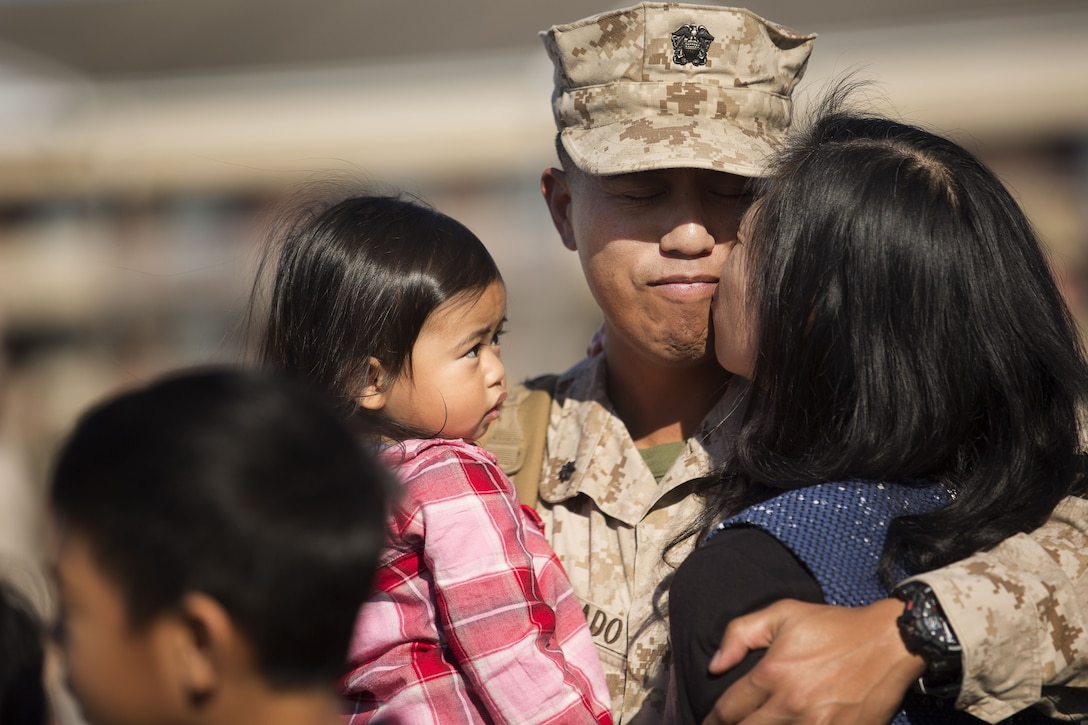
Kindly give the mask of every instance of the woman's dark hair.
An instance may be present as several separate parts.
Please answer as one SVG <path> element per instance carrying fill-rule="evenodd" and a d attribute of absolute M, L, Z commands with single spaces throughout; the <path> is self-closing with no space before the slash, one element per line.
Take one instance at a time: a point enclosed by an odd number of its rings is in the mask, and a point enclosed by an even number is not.
<path fill-rule="evenodd" d="M 332 397 L 345 419 L 360 415 L 372 431 L 395 438 L 434 434 L 407 429 L 381 414 L 362 408 L 357 402 L 371 370 L 371 357 L 381 362 L 384 374 L 380 384 L 388 385 L 401 374 L 411 375 L 411 351 L 427 317 L 442 304 L 457 297 L 480 295 L 493 283 L 503 281 L 498 268 L 480 240 L 462 224 L 418 201 L 395 196 L 356 196 L 336 202 L 324 198 L 289 208 L 272 232 L 262 269 L 274 274 L 259 350 L 259 362 L 265 367 L 316 386 Z M 255 287 L 255 300 L 260 291 L 262 272 Z"/>
<path fill-rule="evenodd" d="M 371 458 L 323 398 L 295 383 L 256 372 L 212 370 L 182 374 L 107 401 L 85 414 L 59 453 L 49 503 L 62 531 L 73 531 L 86 540 L 96 563 L 120 591 L 130 624 L 137 629 L 177 606 L 187 592 L 203 592 L 219 602 L 252 646 L 259 671 L 274 687 L 327 686 L 341 677 L 357 611 L 369 594 L 384 533 L 385 502 L 390 485 L 386 471 Z"/>
<path fill-rule="evenodd" d="M 757 330 L 758 351 L 753 378 L 754 401 L 737 438 L 735 460 L 710 483 L 709 521 L 783 489 L 836 480 L 941 481 L 954 499 L 934 513 L 898 518 L 891 527 L 881 567 L 887 580 L 896 561 L 912 571 L 935 569 L 1040 525 L 1063 496 L 1084 491 L 1079 439 L 1088 373 L 1077 329 L 1053 279 L 1042 249 L 1026 216 L 994 173 L 957 143 L 905 123 L 843 110 L 848 88 L 831 93 L 811 126 L 796 132 L 759 191 L 748 221 L 749 302 Z"/>

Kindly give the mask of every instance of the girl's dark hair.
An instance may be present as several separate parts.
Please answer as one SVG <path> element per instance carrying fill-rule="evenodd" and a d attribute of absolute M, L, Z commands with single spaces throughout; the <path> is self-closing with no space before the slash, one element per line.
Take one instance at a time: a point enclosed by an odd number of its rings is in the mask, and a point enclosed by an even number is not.
<path fill-rule="evenodd" d="M 87 411 L 61 449 L 52 479 L 49 504 L 61 531 L 71 531 L 86 539 L 95 563 L 120 591 L 130 626 L 140 629 L 178 606 L 186 592 L 201 592 L 219 601 L 252 647 L 258 671 L 273 687 L 327 686 L 341 678 L 357 611 L 369 594 L 385 532 L 385 507 L 392 485 L 385 469 L 365 451 L 322 396 L 292 382 L 252 371 L 211 370 L 182 373 L 111 399 Z"/>
<path fill-rule="evenodd" d="M 941 481 L 955 498 L 933 514 L 899 517 L 891 526 L 882 564 L 884 578 L 890 580 L 896 561 L 914 572 L 940 567 L 1040 525 L 1064 495 L 1085 492 L 1079 438 L 1088 374 L 1079 336 L 1028 219 L 994 173 L 957 143 L 905 123 L 843 110 L 848 88 L 832 92 L 809 128 L 796 132 L 757 194 L 748 225 L 749 300 L 759 339 L 753 381 L 754 400 L 737 439 L 735 461 L 702 485 L 710 494 L 707 522 L 784 489 L 834 480 Z"/>
<path fill-rule="evenodd" d="M 264 274 L 272 272 L 270 299 L 259 345 L 259 360 L 262 366 L 319 387 L 332 398 L 345 418 L 361 416 L 370 431 L 397 439 L 434 433 L 407 429 L 383 415 L 362 408 L 357 401 L 370 372 L 370 358 L 380 361 L 385 372 L 380 384 L 388 384 L 401 374 L 411 375 L 411 351 L 427 317 L 439 306 L 455 297 L 481 295 L 491 283 L 503 281 L 498 268 L 480 240 L 462 224 L 419 201 L 398 196 L 363 195 L 336 201 L 322 199 L 291 207 L 274 228 L 254 293 L 256 301 Z"/>

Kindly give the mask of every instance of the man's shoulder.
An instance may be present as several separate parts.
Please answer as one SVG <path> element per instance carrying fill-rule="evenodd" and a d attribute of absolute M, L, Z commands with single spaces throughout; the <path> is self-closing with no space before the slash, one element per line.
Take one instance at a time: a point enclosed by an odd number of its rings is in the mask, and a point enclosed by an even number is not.
<path fill-rule="evenodd" d="M 548 373 L 529 378 L 511 387 L 504 409 L 515 407 L 534 392 L 547 392 L 550 396 L 562 398 L 571 387 L 582 381 L 590 380 L 596 377 L 599 360 L 595 357 L 585 357 L 561 373 Z"/>
<path fill-rule="evenodd" d="M 527 379 L 513 386 L 509 391 L 507 399 L 503 406 L 504 415 L 509 409 L 516 409 L 527 399 L 535 393 L 544 393 L 550 397 L 554 395 L 556 384 L 562 374 L 548 373 Z"/>
<path fill-rule="evenodd" d="M 512 387 L 497 419 L 478 442 L 494 455 L 505 472 L 511 475 L 519 471 L 523 465 L 526 439 L 544 435 L 559 374 L 545 374 L 524 381 Z"/>
<path fill-rule="evenodd" d="M 542 374 L 528 378 L 510 387 L 498 420 L 479 441 L 490 449 L 496 430 L 501 430 L 504 422 L 508 422 L 522 410 L 523 406 L 530 405 L 541 399 L 553 400 L 565 398 L 570 392 L 572 387 L 578 386 L 581 381 L 595 379 L 598 360 L 587 356 L 563 372 Z"/>
<path fill-rule="evenodd" d="M 599 361 L 587 357 L 563 373 L 540 375 L 512 387 L 500 415 L 479 442 L 496 456 L 499 466 L 514 481 L 520 501 L 532 505 L 536 504 L 539 489 L 541 470 L 547 446 L 547 434 L 555 400 L 564 398 L 571 390 L 579 387 L 578 381 L 586 379 L 587 374 L 593 375 Z"/>

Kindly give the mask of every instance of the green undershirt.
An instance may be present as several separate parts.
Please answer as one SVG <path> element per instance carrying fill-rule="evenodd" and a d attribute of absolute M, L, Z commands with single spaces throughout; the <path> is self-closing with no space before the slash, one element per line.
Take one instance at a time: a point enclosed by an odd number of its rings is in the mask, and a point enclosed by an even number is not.
<path fill-rule="evenodd" d="M 684 440 L 678 442 L 661 444 L 640 450 L 640 454 L 656 480 L 659 484 L 687 444 Z"/>

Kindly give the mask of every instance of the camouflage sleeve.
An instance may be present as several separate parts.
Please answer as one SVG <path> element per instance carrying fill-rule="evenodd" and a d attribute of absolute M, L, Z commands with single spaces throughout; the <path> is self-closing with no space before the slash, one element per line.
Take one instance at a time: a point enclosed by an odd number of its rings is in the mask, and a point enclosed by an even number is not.
<path fill-rule="evenodd" d="M 932 587 L 963 647 L 964 682 L 956 706 L 988 722 L 997 722 L 1034 703 L 1053 717 L 1078 721 L 1088 714 L 1088 652 L 1088 500 L 1070 497 L 1062 500 L 1044 525 L 1029 535 L 1016 535 L 991 550 L 917 577 Z"/>

